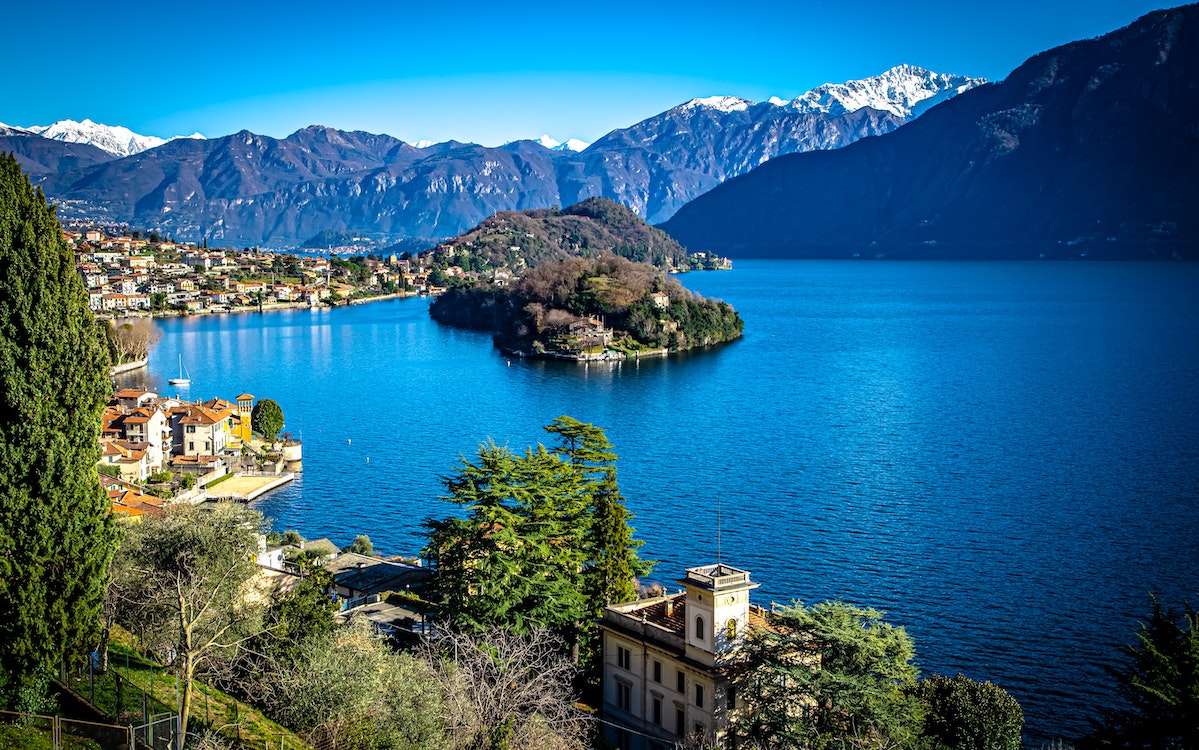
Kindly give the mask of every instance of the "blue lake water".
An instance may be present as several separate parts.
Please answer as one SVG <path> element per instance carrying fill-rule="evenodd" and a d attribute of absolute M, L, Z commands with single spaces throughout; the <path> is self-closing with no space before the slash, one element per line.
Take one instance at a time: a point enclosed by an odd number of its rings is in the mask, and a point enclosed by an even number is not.
<path fill-rule="evenodd" d="M 1175 264 L 797 262 L 739 261 L 735 271 L 682 276 L 689 289 L 730 302 L 747 321 L 744 339 L 719 349 L 663 361 L 590 366 L 505 360 L 483 335 L 443 328 L 429 320 L 424 298 L 329 310 L 167 319 L 147 377 L 165 387 L 181 352 L 192 374 L 191 398 L 252 393 L 281 403 L 289 431 L 304 439 L 303 478 L 257 503 L 277 526 L 346 544 L 363 532 L 387 553 L 417 553 L 423 519 L 448 514 L 439 478 L 486 439 L 518 449 L 549 438 L 540 428 L 563 413 L 604 427 L 620 455 L 620 478 L 646 557 L 660 561 L 655 577 L 672 582 L 686 567 L 716 560 L 719 516 L 721 560 L 753 571 L 759 602 L 839 598 L 883 609 L 915 637 L 922 670 L 996 681 L 1022 702 L 1031 743 L 1078 735 L 1113 692 L 1103 671 L 1149 611 L 1150 590 L 1177 604 L 1199 591 L 1199 266 Z"/>

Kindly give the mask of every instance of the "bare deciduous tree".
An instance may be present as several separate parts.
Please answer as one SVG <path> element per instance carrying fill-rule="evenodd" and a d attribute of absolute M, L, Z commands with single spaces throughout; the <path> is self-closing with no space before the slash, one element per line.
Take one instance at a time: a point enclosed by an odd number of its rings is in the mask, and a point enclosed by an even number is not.
<path fill-rule="evenodd" d="M 151 318 L 144 317 L 111 321 L 114 330 L 113 343 L 117 350 L 118 360 L 123 362 L 147 357 L 150 349 L 161 337 L 161 330 L 156 326 Z"/>
<path fill-rule="evenodd" d="M 505 747 L 515 750 L 574 750 L 587 747 L 592 726 L 590 718 L 574 704 L 572 684 L 576 671 L 561 643 L 546 631 L 536 631 L 526 638 L 496 630 L 492 630 L 478 637 L 460 633 L 447 633 L 422 645 L 421 651 L 442 691 L 443 718 L 453 747 L 465 750 Z"/>

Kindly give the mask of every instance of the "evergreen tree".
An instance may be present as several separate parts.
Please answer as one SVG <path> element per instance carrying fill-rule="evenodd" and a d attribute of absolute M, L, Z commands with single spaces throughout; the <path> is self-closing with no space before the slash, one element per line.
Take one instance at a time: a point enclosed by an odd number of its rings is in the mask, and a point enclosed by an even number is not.
<path fill-rule="evenodd" d="M 891 747 L 908 745 L 917 738 L 923 716 L 923 702 L 912 694 L 919 670 L 913 665 L 914 643 L 902 628 L 889 625 L 876 610 L 835 601 L 805 607 L 801 603 L 773 610 L 768 616 L 768 628 L 753 631 L 746 648 L 747 663 L 743 685 L 746 709 L 732 726 L 735 738 L 755 741 L 762 748 L 810 748 Z"/>
<path fill-rule="evenodd" d="M 595 617 L 601 616 L 604 605 L 636 599 L 636 577 L 648 574 L 652 564 L 639 559 L 636 551 L 644 542 L 632 539 L 633 530 L 629 525 L 632 515 L 626 508 L 616 478 L 617 455 L 602 429 L 564 415 L 545 427 L 546 431 L 559 436 L 561 442 L 558 448 L 582 474 L 589 495 L 588 526 L 584 549 L 587 566 L 584 572 L 584 584 L 590 610 Z"/>
<path fill-rule="evenodd" d="M 0 155 L 0 338 L 0 644 L 0 705 L 35 708 L 40 701 L 50 673 L 64 657 L 82 653 L 97 638 L 107 571 L 117 540 L 96 470 L 100 415 L 109 393 L 107 344 L 88 307 L 86 294 L 54 212 L 40 190 L 32 186 L 11 154 Z"/>
<path fill-rule="evenodd" d="M 1159 750 L 1193 750 L 1199 747 L 1199 613 L 1186 602 L 1183 612 L 1167 610 L 1153 597 L 1153 612 L 1147 624 L 1142 624 L 1135 643 L 1124 648 L 1129 661 L 1123 669 L 1113 670 L 1128 707 L 1109 711 L 1100 727 L 1080 743 L 1086 748 L 1127 748 Z"/>
<path fill-rule="evenodd" d="M 1019 750 L 1024 719 L 1022 710 L 1018 702 L 1002 688 L 990 682 L 978 682 L 959 674 L 952 678 L 936 675 L 921 681 L 915 692 L 925 702 L 927 709 L 924 724 L 924 735 L 936 741 L 937 746 L 954 750 Z"/>
<path fill-rule="evenodd" d="M 581 575 L 587 497 L 572 465 L 542 447 L 519 456 L 493 443 L 479 447 L 477 464 L 463 459 L 455 475 L 445 479 L 449 494 L 443 498 L 467 508 L 468 517 L 426 522 L 431 537 L 424 554 L 435 562 L 439 614 L 456 628 L 477 633 L 495 626 L 522 636 L 542 628 L 561 634 L 569 643 L 577 641 L 576 625 L 587 619 Z"/>
<path fill-rule="evenodd" d="M 368 535 L 361 534 L 356 536 L 353 543 L 344 551 L 368 556 L 374 556 L 374 546 Z"/>
<path fill-rule="evenodd" d="M 260 434 L 267 440 L 273 442 L 284 426 L 284 415 L 279 405 L 273 399 L 265 398 L 259 400 L 254 406 L 251 413 L 251 423 L 252 429 Z"/>

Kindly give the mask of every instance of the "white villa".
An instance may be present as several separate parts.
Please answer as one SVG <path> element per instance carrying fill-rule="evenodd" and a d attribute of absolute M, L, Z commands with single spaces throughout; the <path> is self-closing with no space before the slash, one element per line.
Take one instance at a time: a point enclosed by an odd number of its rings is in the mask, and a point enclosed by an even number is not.
<path fill-rule="evenodd" d="M 730 713 L 738 708 L 734 680 L 749 627 L 765 625 L 765 610 L 750 604 L 750 592 L 761 584 L 751 582 L 749 572 L 723 564 L 688 568 L 677 593 L 606 607 L 600 624 L 603 641 L 603 711 L 606 739 L 621 750 L 668 750 L 678 743 L 692 741 L 723 746 Z"/>

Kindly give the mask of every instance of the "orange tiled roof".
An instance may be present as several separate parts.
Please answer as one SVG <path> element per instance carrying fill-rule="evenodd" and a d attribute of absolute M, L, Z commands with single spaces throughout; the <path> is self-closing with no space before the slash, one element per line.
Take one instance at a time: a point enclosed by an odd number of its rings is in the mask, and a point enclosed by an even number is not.
<path fill-rule="evenodd" d="M 213 398 L 202 405 L 220 418 L 227 417 L 237 409 L 237 405 L 231 402 L 218 398 Z"/>
<path fill-rule="evenodd" d="M 115 397 L 119 399 L 138 398 L 147 393 L 154 393 L 143 389 L 123 389 L 115 394 Z"/>
<path fill-rule="evenodd" d="M 201 405 L 192 405 L 182 409 L 185 411 L 184 416 L 179 420 L 183 424 L 191 424 L 212 425 L 217 423 L 221 420 L 220 416 Z M 175 409 L 176 413 L 181 409 Z"/>

